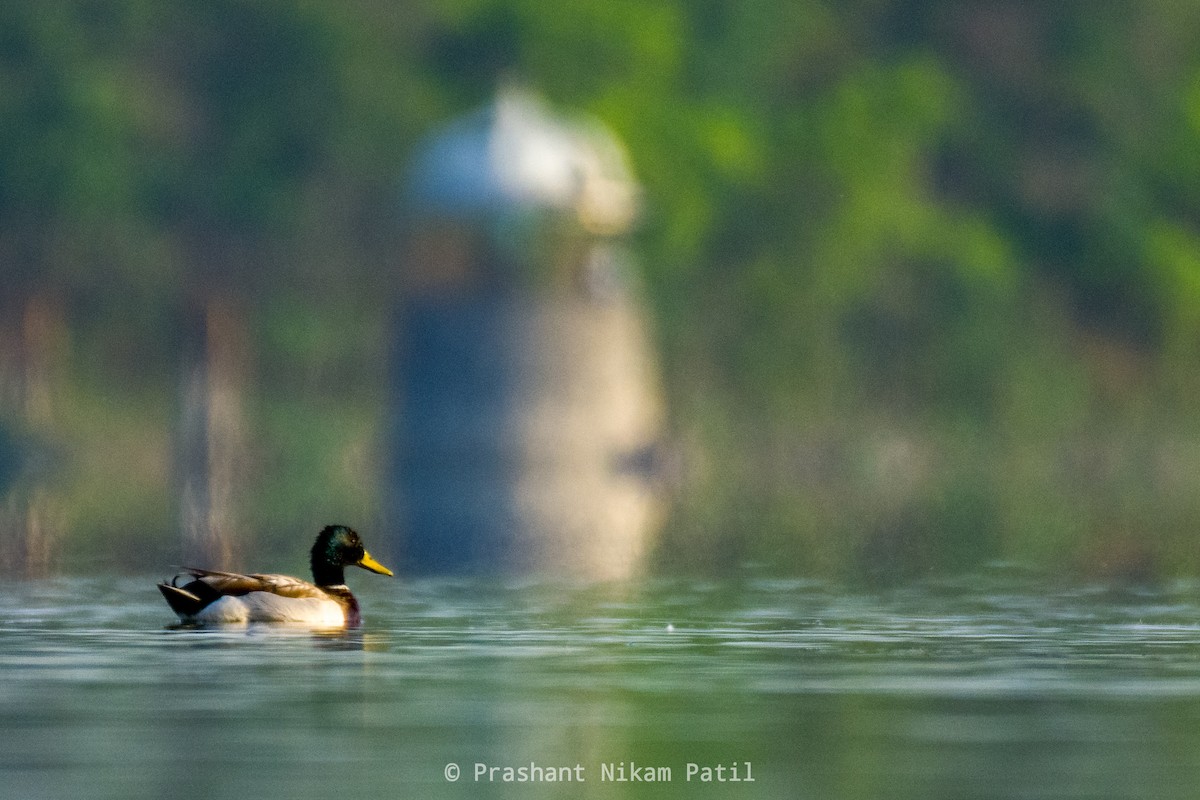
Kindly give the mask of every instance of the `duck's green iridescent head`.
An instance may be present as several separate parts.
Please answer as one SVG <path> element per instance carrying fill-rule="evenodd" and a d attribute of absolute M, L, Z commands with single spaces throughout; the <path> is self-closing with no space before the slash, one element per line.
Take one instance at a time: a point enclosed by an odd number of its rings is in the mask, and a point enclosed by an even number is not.
<path fill-rule="evenodd" d="M 372 558 L 365 549 L 357 532 L 345 526 L 339 525 L 331 525 L 324 528 L 319 534 L 311 552 L 311 566 L 316 585 L 327 586 L 344 584 L 344 565 L 358 566 L 372 572 L 392 576 L 393 572 Z"/>

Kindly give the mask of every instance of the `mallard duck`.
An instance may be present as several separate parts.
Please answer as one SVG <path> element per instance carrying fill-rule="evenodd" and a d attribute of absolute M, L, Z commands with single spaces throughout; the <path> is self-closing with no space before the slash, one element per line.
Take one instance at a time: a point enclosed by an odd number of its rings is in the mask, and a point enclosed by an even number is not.
<path fill-rule="evenodd" d="M 362 622 L 358 602 L 345 584 L 344 567 L 348 565 L 360 567 L 372 572 L 392 576 L 392 571 L 373 559 L 366 551 L 357 532 L 345 526 L 332 525 L 324 528 L 318 535 L 311 552 L 312 583 L 291 576 L 268 574 L 242 574 L 184 567 L 171 581 L 159 583 L 158 588 L 170 606 L 184 622 L 207 624 L 263 622 L 286 622 L 318 627 L 357 627 Z M 193 579 L 180 587 L 177 583 L 185 574 Z"/>

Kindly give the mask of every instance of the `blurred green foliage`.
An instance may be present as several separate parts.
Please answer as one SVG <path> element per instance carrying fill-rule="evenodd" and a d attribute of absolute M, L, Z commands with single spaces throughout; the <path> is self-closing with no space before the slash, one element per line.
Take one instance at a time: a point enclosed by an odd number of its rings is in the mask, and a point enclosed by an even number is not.
<path fill-rule="evenodd" d="M 383 408 L 386 321 L 397 251 L 395 193 L 413 145 L 437 124 L 488 99 L 500 76 L 516 74 L 560 104 L 595 112 L 622 136 L 645 188 L 648 214 L 637 238 L 663 353 L 675 429 L 689 469 L 660 549 L 660 566 L 711 569 L 757 561 L 782 570 L 891 577 L 1011 557 L 1108 574 L 1197 571 L 1190 534 L 1200 523 L 1200 429 L 1194 408 L 1200 364 L 1200 15 L 1179 2 L 958 2 L 950 0 L 585 0 L 557 5 L 523 0 L 321 3 L 302 0 L 227 0 L 198 4 L 130 0 L 0 3 L 0 314 L 15 318 L 27 296 L 53 297 L 72 337 L 55 432 L 92 464 L 129 443 L 168 448 L 178 313 L 194 293 L 216 286 L 245 298 L 255 340 L 259 528 L 307 524 L 318 490 L 327 510 L 377 514 L 375 478 L 387 422 Z M 65 491 L 81 542 L 135 536 L 134 550 L 164 523 L 165 457 L 143 453 L 125 492 L 105 489 L 112 475 L 79 468 Z M 149 532 L 129 533 L 136 518 L 149 520 Z"/>

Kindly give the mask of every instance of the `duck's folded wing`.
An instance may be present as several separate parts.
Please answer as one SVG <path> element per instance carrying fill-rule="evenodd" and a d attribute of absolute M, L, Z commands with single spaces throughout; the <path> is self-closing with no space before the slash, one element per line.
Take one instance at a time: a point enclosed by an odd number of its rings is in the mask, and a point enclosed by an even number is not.
<path fill-rule="evenodd" d="M 283 597 L 328 599 L 328 594 L 312 583 L 291 576 L 272 574 L 244 574 L 194 568 L 183 568 L 191 575 L 206 584 L 219 595 L 243 595 L 253 592 L 265 592 Z"/>

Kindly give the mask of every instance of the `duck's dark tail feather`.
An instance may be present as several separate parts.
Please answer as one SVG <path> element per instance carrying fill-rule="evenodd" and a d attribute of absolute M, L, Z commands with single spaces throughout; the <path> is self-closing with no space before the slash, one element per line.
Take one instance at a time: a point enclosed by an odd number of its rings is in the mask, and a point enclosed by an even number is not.
<path fill-rule="evenodd" d="M 181 588 L 167 582 L 156 584 L 168 604 L 175 613 L 182 617 L 193 617 L 221 595 L 201 580 L 195 580 Z"/>

